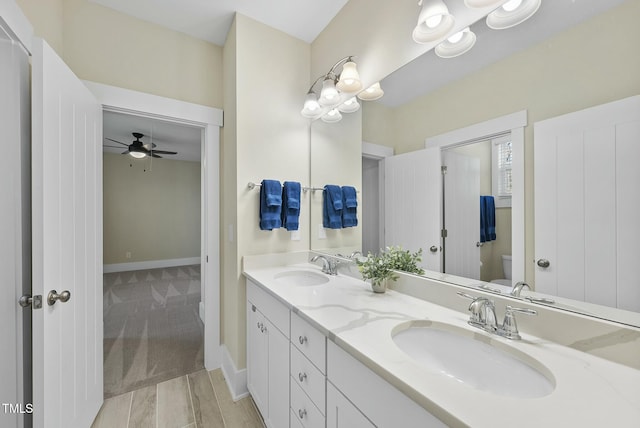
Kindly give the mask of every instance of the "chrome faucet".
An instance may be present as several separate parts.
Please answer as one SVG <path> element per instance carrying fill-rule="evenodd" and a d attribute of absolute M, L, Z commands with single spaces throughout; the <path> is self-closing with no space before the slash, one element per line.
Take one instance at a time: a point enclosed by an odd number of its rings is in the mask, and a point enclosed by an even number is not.
<path fill-rule="evenodd" d="M 520 297 L 520 295 L 523 289 L 526 288 L 531 291 L 531 287 L 528 284 L 524 282 L 517 282 L 513 287 L 510 293 L 512 297 L 513 296 L 516 297 Z"/>
<path fill-rule="evenodd" d="M 348 258 L 351 259 L 353 259 L 359 256 L 361 256 L 363 255 L 361 251 L 357 250 L 355 252 L 354 250 Z"/>
<path fill-rule="evenodd" d="M 474 297 L 468 294 L 461 292 L 457 292 L 459 296 L 472 300 L 468 310 L 472 313 L 467 324 L 491 333 L 497 334 L 508 339 L 515 340 L 520 340 L 521 338 L 516 324 L 515 313 L 521 313 L 529 315 L 537 315 L 536 310 L 522 308 L 518 308 L 507 305 L 504 321 L 500 327 L 497 322 L 494 303 L 486 297 Z"/>
<path fill-rule="evenodd" d="M 322 272 L 329 275 L 337 275 L 337 262 L 333 262 L 326 257 L 322 255 L 316 255 L 309 260 L 313 263 L 320 259 L 323 263 Z"/>

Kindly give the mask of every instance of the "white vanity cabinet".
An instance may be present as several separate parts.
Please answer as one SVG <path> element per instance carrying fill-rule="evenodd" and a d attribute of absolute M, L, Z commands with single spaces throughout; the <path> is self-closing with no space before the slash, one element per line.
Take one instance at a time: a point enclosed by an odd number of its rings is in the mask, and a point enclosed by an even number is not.
<path fill-rule="evenodd" d="M 329 340 L 327 347 L 327 374 L 328 378 L 327 415 L 327 428 L 342 427 L 365 427 L 374 426 L 382 428 L 419 428 L 444 427 L 448 426 L 438 419 L 360 362 Z M 373 424 L 367 426 L 368 421 Z"/>
<path fill-rule="evenodd" d="M 289 309 L 248 279 L 247 284 L 247 387 L 263 417 L 268 428 L 281 428 L 289 426 L 289 335 L 290 328 Z"/>

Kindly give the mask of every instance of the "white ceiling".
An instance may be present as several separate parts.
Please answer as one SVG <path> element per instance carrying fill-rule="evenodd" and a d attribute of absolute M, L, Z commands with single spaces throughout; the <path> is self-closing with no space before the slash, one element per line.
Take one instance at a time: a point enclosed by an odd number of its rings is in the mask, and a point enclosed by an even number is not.
<path fill-rule="evenodd" d="M 346 0 L 200 0 L 90 0 L 90 1 L 138 18 L 223 46 L 235 12 L 237 12 L 291 35 L 308 43 L 312 42 L 347 2 Z"/>
<path fill-rule="evenodd" d="M 130 144 L 136 139 L 131 135 L 134 131 L 145 135 L 140 139 L 145 143 L 152 142 L 156 144 L 155 150 L 177 151 L 177 155 L 160 155 L 165 159 L 192 161 L 201 161 L 201 139 L 202 131 L 199 127 L 183 125 L 149 118 L 105 111 L 103 120 L 103 151 L 109 153 L 121 153 L 128 148 L 124 146 L 105 139 L 110 138 L 125 144 Z M 119 148 L 104 147 L 105 146 L 115 146 Z"/>

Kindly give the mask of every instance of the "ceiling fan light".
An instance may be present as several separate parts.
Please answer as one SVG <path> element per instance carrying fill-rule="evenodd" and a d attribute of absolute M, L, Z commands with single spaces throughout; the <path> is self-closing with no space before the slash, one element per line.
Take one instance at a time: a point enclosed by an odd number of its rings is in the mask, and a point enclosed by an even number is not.
<path fill-rule="evenodd" d="M 321 117 L 321 120 L 327 123 L 334 123 L 339 122 L 342 118 L 342 116 L 338 110 L 334 108 L 329 111 Z"/>
<path fill-rule="evenodd" d="M 321 107 L 318 102 L 316 94 L 313 92 L 309 92 L 306 97 L 304 107 L 301 112 L 302 116 L 310 119 L 317 118 L 321 111 Z"/>
<path fill-rule="evenodd" d="M 356 63 L 352 61 L 349 61 L 344 64 L 337 86 L 336 84 L 338 90 L 345 92 L 356 92 L 362 89 L 362 85 L 359 74 L 357 68 Z"/>
<path fill-rule="evenodd" d="M 516 26 L 527 20 L 537 12 L 541 4 L 541 0 L 511 0 L 489 14 L 486 19 L 486 23 L 489 28 L 497 30 L 506 29 Z"/>
<path fill-rule="evenodd" d="M 417 24 L 413 32 L 413 38 L 416 43 L 427 43 L 436 41 L 440 39 L 450 32 L 455 23 L 455 19 L 450 13 L 445 3 L 441 0 L 424 0 L 422 5 Z"/>
<path fill-rule="evenodd" d="M 137 159 L 139 159 L 143 158 L 147 156 L 145 152 L 139 151 L 130 151 L 129 154 L 133 157 Z"/>
<path fill-rule="evenodd" d="M 476 35 L 468 27 L 450 37 L 435 47 L 435 54 L 442 58 L 453 58 L 461 55 L 467 52 L 475 45 L 476 39 Z"/>
<path fill-rule="evenodd" d="M 332 107 L 338 104 L 340 100 L 339 91 L 336 89 L 334 79 L 328 76 L 324 79 L 323 83 L 319 101 L 320 105 L 325 106 Z"/>
<path fill-rule="evenodd" d="M 338 110 L 343 113 L 352 113 L 358 111 L 360 107 L 360 105 L 357 100 L 356 97 L 351 97 L 338 107 Z"/>

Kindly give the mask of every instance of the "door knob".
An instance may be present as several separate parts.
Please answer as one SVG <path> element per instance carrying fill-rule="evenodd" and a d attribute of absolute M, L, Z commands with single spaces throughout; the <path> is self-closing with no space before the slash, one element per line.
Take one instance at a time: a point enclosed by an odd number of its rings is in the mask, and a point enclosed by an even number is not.
<path fill-rule="evenodd" d="M 64 291 L 58 294 L 56 290 L 51 290 L 48 295 L 47 300 L 48 305 L 51 306 L 55 304 L 58 300 L 62 302 L 66 302 L 70 299 L 71 295 L 71 293 L 67 290 Z"/>
<path fill-rule="evenodd" d="M 434 245 L 435 246 L 431 246 L 430 248 L 430 252 L 435 253 L 438 251 L 438 247 Z"/>
<path fill-rule="evenodd" d="M 549 260 L 545 259 L 540 259 L 537 261 L 537 265 L 542 268 L 547 268 L 551 265 L 550 264 Z"/>

